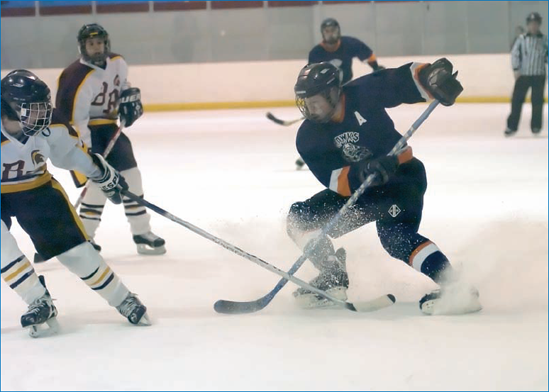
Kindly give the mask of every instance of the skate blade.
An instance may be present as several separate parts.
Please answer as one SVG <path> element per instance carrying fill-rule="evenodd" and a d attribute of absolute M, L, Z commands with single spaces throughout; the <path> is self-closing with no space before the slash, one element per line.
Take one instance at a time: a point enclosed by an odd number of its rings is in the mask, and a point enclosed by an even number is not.
<path fill-rule="evenodd" d="M 26 327 L 29 331 L 29 336 L 33 338 L 38 338 L 45 337 L 57 334 L 59 332 L 60 328 L 59 324 L 55 317 L 48 320 L 44 324 L 33 325 Z"/>
<path fill-rule="evenodd" d="M 138 326 L 151 326 L 152 324 L 152 323 L 147 313 L 145 313 L 140 320 L 137 325 Z"/>
<path fill-rule="evenodd" d="M 162 246 L 154 248 L 144 244 L 137 244 L 137 250 L 139 254 L 148 255 L 161 255 L 166 253 L 166 251 L 165 246 Z"/>
<path fill-rule="evenodd" d="M 314 293 L 304 294 L 295 297 L 296 302 L 299 307 L 303 309 L 313 309 L 328 308 L 337 307 L 339 306 L 335 303 Z M 345 301 L 347 300 L 346 289 L 340 287 L 327 290 L 327 293 L 338 299 Z"/>

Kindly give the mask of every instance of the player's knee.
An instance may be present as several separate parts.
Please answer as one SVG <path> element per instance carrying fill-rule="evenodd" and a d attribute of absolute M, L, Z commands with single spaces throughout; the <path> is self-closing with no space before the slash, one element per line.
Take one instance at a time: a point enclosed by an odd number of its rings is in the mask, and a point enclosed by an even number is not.
<path fill-rule="evenodd" d="M 129 169 L 121 171 L 120 174 L 123 176 L 132 192 L 138 194 L 142 194 L 143 192 L 142 181 L 142 177 L 140 171 L 137 166 Z"/>
<path fill-rule="evenodd" d="M 90 242 L 86 241 L 57 256 L 58 260 L 73 273 L 82 278 L 90 275 L 96 271 L 103 262 L 101 255 L 93 247 Z"/>

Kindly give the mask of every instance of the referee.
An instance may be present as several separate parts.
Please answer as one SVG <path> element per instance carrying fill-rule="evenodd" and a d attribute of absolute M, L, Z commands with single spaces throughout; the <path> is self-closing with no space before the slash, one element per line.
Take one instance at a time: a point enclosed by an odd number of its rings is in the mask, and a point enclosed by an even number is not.
<path fill-rule="evenodd" d="M 513 136 L 517 131 L 523 105 L 528 89 L 532 89 L 531 95 L 532 107 L 531 130 L 533 134 L 539 134 L 542 128 L 543 114 L 544 93 L 546 81 L 546 68 L 548 53 L 548 46 L 547 37 L 540 32 L 540 27 L 542 19 L 539 13 L 535 12 L 529 14 L 526 20 L 527 26 L 527 33 L 519 35 L 512 49 L 512 65 L 516 81 L 513 92 L 511 113 L 507 120 L 507 128 L 505 131 L 505 136 Z"/>

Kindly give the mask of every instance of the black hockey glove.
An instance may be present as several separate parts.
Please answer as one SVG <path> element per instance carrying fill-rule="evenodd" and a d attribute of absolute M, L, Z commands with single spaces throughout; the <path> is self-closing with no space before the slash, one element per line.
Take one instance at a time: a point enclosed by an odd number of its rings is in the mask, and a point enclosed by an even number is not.
<path fill-rule="evenodd" d="M 119 113 L 120 120 L 125 122 L 125 127 L 130 127 L 143 113 L 143 109 L 141 101 L 141 96 L 139 88 L 130 88 L 123 91 L 120 96 Z"/>
<path fill-rule="evenodd" d="M 129 188 L 125 180 L 120 174 L 120 173 L 107 163 L 105 159 L 100 154 L 95 154 L 90 154 L 94 163 L 98 166 L 102 173 L 100 177 L 91 179 L 93 182 L 98 184 L 100 188 L 105 194 L 109 200 L 115 204 L 120 204 L 122 201 L 121 191 Z"/>
<path fill-rule="evenodd" d="M 419 75 L 420 82 L 423 87 L 428 90 L 432 96 L 446 106 L 450 106 L 454 104 L 456 99 L 461 93 L 464 90 L 461 84 L 457 79 L 457 71 L 453 74 L 453 66 L 451 62 L 445 58 L 441 58 L 432 64 L 426 66 L 420 70 Z"/>
<path fill-rule="evenodd" d="M 379 65 L 377 61 L 373 61 L 368 63 L 372 68 L 374 72 L 380 71 L 386 69 L 386 67 Z"/>
<path fill-rule="evenodd" d="M 364 162 L 363 167 L 361 171 L 361 181 L 363 182 L 371 175 L 376 176 L 371 186 L 378 186 L 386 184 L 389 180 L 396 172 L 398 168 L 399 164 L 398 157 L 394 156 L 384 156 L 379 158 Z"/>

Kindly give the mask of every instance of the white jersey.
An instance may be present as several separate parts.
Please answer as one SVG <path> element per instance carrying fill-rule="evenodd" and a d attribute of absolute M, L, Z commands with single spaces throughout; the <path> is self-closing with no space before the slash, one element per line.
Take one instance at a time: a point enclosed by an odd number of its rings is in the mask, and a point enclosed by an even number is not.
<path fill-rule="evenodd" d="M 76 61 L 64 70 L 58 79 L 58 90 L 56 98 L 56 106 L 67 120 L 79 131 L 82 138 L 87 145 L 91 145 L 90 126 L 117 123 L 119 100 L 122 91 L 130 87 L 127 80 L 128 66 L 122 56 L 115 54 L 110 54 L 106 60 L 106 64 L 104 69 L 80 59 Z"/>
<path fill-rule="evenodd" d="M 100 170 L 93 162 L 90 156 L 85 150 L 84 144 L 80 139 L 78 133 L 67 124 L 60 121 L 60 117 L 54 109 L 52 124 L 39 134 L 28 138 L 24 144 L 9 134 L 2 124 L 1 129 L 1 161 L 2 165 L 1 182 L 1 194 L 25 191 L 39 187 L 51 181 L 51 175 L 48 171 L 46 162 L 49 158 L 56 167 L 71 170 L 77 170 L 92 178 L 100 176 Z"/>

